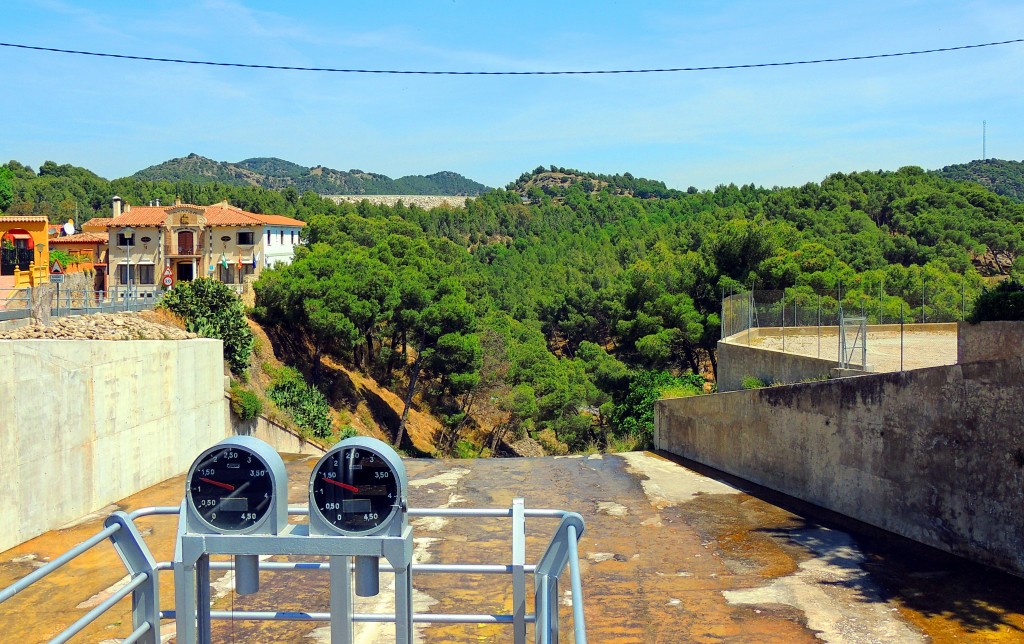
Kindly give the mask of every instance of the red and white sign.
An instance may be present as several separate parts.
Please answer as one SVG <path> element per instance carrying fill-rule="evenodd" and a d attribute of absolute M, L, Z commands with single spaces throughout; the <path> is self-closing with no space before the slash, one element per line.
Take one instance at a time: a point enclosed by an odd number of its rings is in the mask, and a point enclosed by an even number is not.
<path fill-rule="evenodd" d="M 55 260 L 52 265 L 50 269 L 50 274 L 57 275 L 64 275 L 64 270 L 59 261 Z"/>
<path fill-rule="evenodd" d="M 162 283 L 164 286 L 168 287 L 172 286 L 173 282 L 171 267 L 167 266 L 163 272 Z"/>

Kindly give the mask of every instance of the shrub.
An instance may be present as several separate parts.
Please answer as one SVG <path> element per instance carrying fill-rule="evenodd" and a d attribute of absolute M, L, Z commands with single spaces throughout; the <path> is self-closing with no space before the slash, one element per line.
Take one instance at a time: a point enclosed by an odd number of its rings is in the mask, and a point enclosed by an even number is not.
<path fill-rule="evenodd" d="M 188 282 L 180 282 L 163 297 L 159 306 L 176 314 L 184 320 L 188 331 L 196 333 L 204 337 L 221 339 L 224 344 L 224 356 L 232 372 L 240 374 L 250 365 L 254 342 L 254 336 L 246 321 L 241 299 L 226 285 L 210 278 L 201 278 Z"/>
<path fill-rule="evenodd" d="M 565 443 L 559 441 L 554 430 L 550 429 L 545 429 L 537 433 L 536 440 L 542 447 L 547 455 L 566 455 L 569 451 L 569 446 Z"/>
<path fill-rule="evenodd" d="M 235 384 L 230 390 L 231 406 L 232 411 L 243 421 L 247 421 L 259 416 L 262 412 L 262 400 L 254 393 Z"/>
<path fill-rule="evenodd" d="M 969 319 L 971 323 L 977 323 L 983 321 L 1017 321 L 1024 320 L 1024 283 L 1013 280 L 1004 280 L 991 289 L 984 289 L 975 302 L 974 309 Z"/>
<path fill-rule="evenodd" d="M 639 370 L 631 373 L 628 392 L 622 401 L 615 406 L 612 415 L 613 435 L 617 438 L 632 437 L 636 447 L 645 447 L 653 441 L 654 419 L 654 403 L 665 396 L 665 392 L 671 392 L 673 396 L 688 395 L 695 395 L 703 393 L 704 379 L 699 374 L 687 373 L 677 377 L 665 371 L 653 371 Z"/>
<path fill-rule="evenodd" d="M 311 433 L 314 437 L 324 439 L 331 437 L 330 407 L 324 395 L 314 387 L 307 385 L 299 372 L 290 368 L 284 368 L 278 373 L 278 378 L 267 391 L 268 397 L 283 410 L 291 414 L 297 425 Z"/>
<path fill-rule="evenodd" d="M 478 447 L 468 440 L 460 439 L 455 446 L 455 458 L 466 459 L 476 458 L 479 450 Z"/>
<path fill-rule="evenodd" d="M 764 388 L 769 385 L 763 380 L 755 376 L 748 375 L 742 378 L 741 383 L 742 388 L 746 390 Z"/>
<path fill-rule="evenodd" d="M 342 429 L 339 436 L 339 440 L 343 440 L 349 438 L 355 437 L 360 435 L 358 431 L 354 427 L 350 425 L 345 425 Z"/>

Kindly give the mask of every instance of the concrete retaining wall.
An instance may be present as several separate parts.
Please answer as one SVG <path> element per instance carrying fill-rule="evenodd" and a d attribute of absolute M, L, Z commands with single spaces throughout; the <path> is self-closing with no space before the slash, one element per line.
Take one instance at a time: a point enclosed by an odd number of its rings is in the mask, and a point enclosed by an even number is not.
<path fill-rule="evenodd" d="M 327 451 L 305 440 L 302 436 L 262 416 L 247 421 L 243 421 L 230 411 L 230 396 L 225 395 L 225 408 L 226 422 L 231 428 L 232 435 L 239 435 L 252 436 L 264 441 L 280 453 L 299 454 L 321 456 Z"/>
<path fill-rule="evenodd" d="M 717 385 L 720 392 L 737 391 L 743 389 L 742 380 L 747 377 L 755 377 L 766 383 L 778 382 L 790 383 L 813 379 L 826 378 L 837 365 L 836 361 L 808 356 L 734 344 L 720 341 L 717 345 L 718 353 Z"/>
<path fill-rule="evenodd" d="M 935 547 L 1019 574 L 1024 572 L 1024 448 L 1024 359 L 973 363 L 664 401 L 656 403 L 656 447 Z"/>
<path fill-rule="evenodd" d="M 0 552 L 8 548 L 182 472 L 203 449 L 230 435 L 225 419 L 222 344 L 220 340 L 198 339 L 181 341 L 0 340 L 0 491 Z"/>
<path fill-rule="evenodd" d="M 962 363 L 1005 359 L 1011 357 L 1024 357 L 1024 322 L 1016 321 L 992 321 L 975 324 L 959 323 L 958 330 L 957 362 Z"/>

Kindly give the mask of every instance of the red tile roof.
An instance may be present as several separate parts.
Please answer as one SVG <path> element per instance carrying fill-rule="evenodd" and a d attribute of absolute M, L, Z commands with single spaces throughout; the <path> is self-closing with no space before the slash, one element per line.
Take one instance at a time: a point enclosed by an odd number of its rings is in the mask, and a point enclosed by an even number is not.
<path fill-rule="evenodd" d="M 107 225 L 111 227 L 138 226 L 162 226 L 166 221 L 168 207 L 136 206 L 138 207 L 131 207 L 127 212 L 123 212 L 120 216 L 112 219 Z"/>
<path fill-rule="evenodd" d="M 61 237 L 52 238 L 49 240 L 49 244 L 74 243 L 105 243 L 109 240 L 107 237 L 95 234 L 93 233 L 83 232 L 75 234 Z"/>
<path fill-rule="evenodd" d="M 113 219 L 114 218 L 103 218 L 97 217 L 89 220 L 83 223 L 82 226 L 83 228 L 90 227 L 94 227 L 96 228 L 109 226 Z"/>
<path fill-rule="evenodd" d="M 0 222 L 38 223 L 49 223 L 48 217 L 44 216 L 20 215 L 8 215 L 4 216 L 0 216 Z"/>
<path fill-rule="evenodd" d="M 302 227 L 306 226 L 305 222 L 280 215 L 272 215 L 254 214 L 253 216 L 266 224 L 271 225 L 285 226 Z"/>

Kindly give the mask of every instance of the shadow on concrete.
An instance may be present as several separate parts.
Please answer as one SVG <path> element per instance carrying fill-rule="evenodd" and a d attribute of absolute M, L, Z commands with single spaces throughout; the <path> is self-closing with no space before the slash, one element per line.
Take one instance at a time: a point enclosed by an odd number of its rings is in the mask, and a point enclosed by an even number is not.
<path fill-rule="evenodd" d="M 852 590 L 865 602 L 893 601 L 909 611 L 928 619 L 940 619 L 955 622 L 959 629 L 971 633 L 991 633 L 1006 629 L 1014 639 L 1024 639 L 1024 630 L 1009 620 L 1007 616 L 1024 614 L 1024 579 L 911 540 L 684 458 L 664 452 L 657 453 L 698 473 L 741 490 L 745 493 L 796 515 L 786 526 L 755 530 L 810 552 L 826 563 L 848 571 L 843 577 L 826 583 L 843 586 Z"/>

